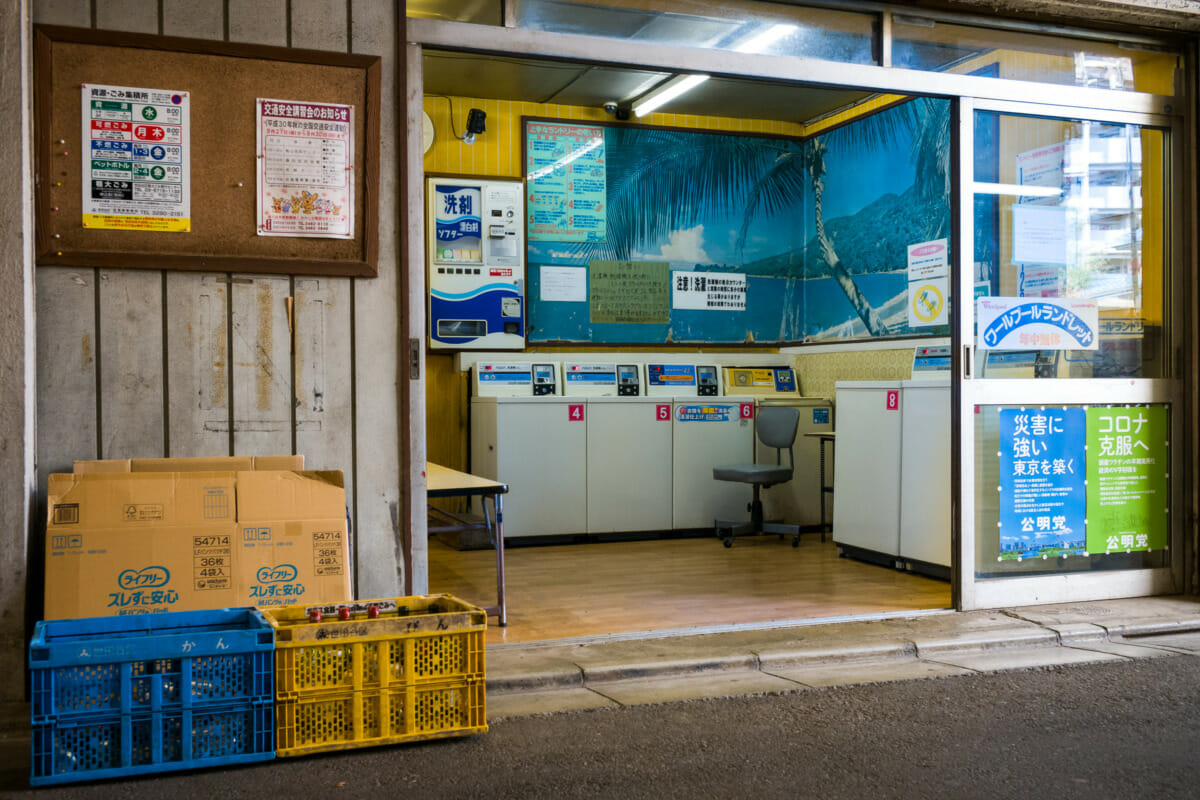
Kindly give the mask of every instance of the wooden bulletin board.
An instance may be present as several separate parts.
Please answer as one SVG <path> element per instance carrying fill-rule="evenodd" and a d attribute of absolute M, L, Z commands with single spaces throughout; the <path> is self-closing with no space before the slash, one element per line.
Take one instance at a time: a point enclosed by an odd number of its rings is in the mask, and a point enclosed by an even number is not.
<path fill-rule="evenodd" d="M 38 264 L 107 267 L 333 275 L 373 277 L 377 274 L 380 140 L 380 61 L 378 57 L 37 25 L 35 31 L 36 243 Z M 182 91 L 190 95 L 190 131 L 191 227 L 186 233 L 87 229 L 82 225 L 81 122 L 81 85 L 86 83 Z M 262 236 L 257 233 L 257 165 L 256 100 L 261 98 L 354 106 L 354 233 L 350 239 Z"/>

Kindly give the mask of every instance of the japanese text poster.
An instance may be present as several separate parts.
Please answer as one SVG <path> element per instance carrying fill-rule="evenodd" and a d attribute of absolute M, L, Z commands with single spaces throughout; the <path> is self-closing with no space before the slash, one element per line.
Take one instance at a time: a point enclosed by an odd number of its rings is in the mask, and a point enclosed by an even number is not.
<path fill-rule="evenodd" d="M 443 184 L 434 184 L 434 197 L 435 249 L 433 256 L 435 263 L 455 263 L 482 264 L 482 211 L 481 191 L 478 186 L 462 186 Z"/>
<path fill-rule="evenodd" d="M 1021 560 L 1029 558 L 1085 554 L 1086 511 L 1084 449 L 1086 420 L 1084 409 L 1000 409 L 999 526 L 1000 560 Z"/>
<path fill-rule="evenodd" d="M 91 84 L 82 85 L 82 223 L 84 228 L 168 232 L 190 232 L 189 97 L 188 92 Z"/>
<path fill-rule="evenodd" d="M 677 309 L 745 311 L 746 307 L 747 279 L 745 274 L 735 273 L 700 272 L 674 271 L 672 275 L 672 307 Z"/>
<path fill-rule="evenodd" d="M 352 238 L 354 229 L 354 106 L 266 99 L 257 99 L 258 136 L 258 235 L 336 238 Z"/>
<path fill-rule="evenodd" d="M 603 127 L 556 123 L 529 122 L 526 133 L 526 183 L 528 218 L 528 237 L 530 241 L 543 240 L 578 242 L 604 242 L 607 226 L 605 144 Z"/>
<path fill-rule="evenodd" d="M 1169 433 L 1166 407 L 1150 406 L 1146 407 L 1118 408 L 1094 407 L 1087 409 L 1088 466 L 1087 503 L 1088 514 L 1087 549 L 1092 553 L 1164 549 L 1168 542 L 1168 509 Z"/>

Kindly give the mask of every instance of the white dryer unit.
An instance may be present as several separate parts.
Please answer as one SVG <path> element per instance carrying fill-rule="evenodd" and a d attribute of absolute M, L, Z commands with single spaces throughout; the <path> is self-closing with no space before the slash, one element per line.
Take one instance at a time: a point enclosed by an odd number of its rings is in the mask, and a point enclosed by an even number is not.
<path fill-rule="evenodd" d="M 833 538 L 843 553 L 894 566 L 899 552 L 901 444 L 901 381 L 863 381 L 859 382 L 837 382 L 836 387 L 837 421 L 835 447 Z"/>
<path fill-rule="evenodd" d="M 899 555 L 910 569 L 947 576 L 951 564 L 950 431 L 950 378 L 933 379 L 926 378 L 903 382 L 901 401 L 902 446 Z"/>
<path fill-rule="evenodd" d="M 587 522 L 585 401 L 558 395 L 556 364 L 528 364 L 527 378 L 518 377 L 521 365 L 497 365 L 480 363 L 476 365 L 475 387 L 486 396 L 475 396 L 471 403 L 471 469 L 481 476 L 506 483 L 510 490 L 504 501 L 504 530 L 506 538 L 585 533 Z"/>
<path fill-rule="evenodd" d="M 673 469 L 672 492 L 673 527 L 677 529 L 711 528 L 716 519 L 740 519 L 747 515 L 746 508 L 753 496 L 749 485 L 714 480 L 713 467 L 725 464 L 752 463 L 754 454 L 753 425 L 753 399 L 721 397 L 720 377 L 715 366 L 648 364 L 649 388 L 654 389 L 654 374 L 671 377 L 682 374 L 682 379 L 667 381 L 678 393 L 672 400 Z M 689 383 L 688 374 L 695 379 Z"/>
<path fill-rule="evenodd" d="M 673 526 L 672 503 L 672 407 L 668 399 L 639 396 L 589 398 L 587 405 L 588 502 L 587 507 L 587 531 L 592 534 L 620 532 L 670 530 Z"/>

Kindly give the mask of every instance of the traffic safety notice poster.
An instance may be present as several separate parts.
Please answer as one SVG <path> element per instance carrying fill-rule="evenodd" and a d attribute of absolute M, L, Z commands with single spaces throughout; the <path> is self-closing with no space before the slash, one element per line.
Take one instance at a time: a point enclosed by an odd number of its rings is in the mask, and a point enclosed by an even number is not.
<path fill-rule="evenodd" d="M 164 232 L 190 232 L 189 93 L 182 91 L 90 84 L 82 84 L 82 223 L 84 228 Z"/>

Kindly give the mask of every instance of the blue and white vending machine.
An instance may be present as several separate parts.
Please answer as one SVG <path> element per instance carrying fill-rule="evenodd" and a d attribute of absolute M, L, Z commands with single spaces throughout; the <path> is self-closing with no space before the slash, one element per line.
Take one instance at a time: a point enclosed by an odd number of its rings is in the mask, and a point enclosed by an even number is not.
<path fill-rule="evenodd" d="M 456 178 L 430 178 L 427 185 L 428 223 L 429 336 L 431 349 L 523 349 L 525 344 L 524 294 L 523 189 L 521 181 Z"/>

